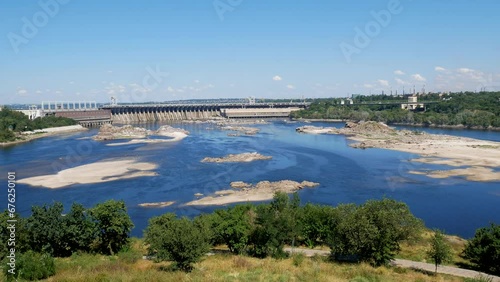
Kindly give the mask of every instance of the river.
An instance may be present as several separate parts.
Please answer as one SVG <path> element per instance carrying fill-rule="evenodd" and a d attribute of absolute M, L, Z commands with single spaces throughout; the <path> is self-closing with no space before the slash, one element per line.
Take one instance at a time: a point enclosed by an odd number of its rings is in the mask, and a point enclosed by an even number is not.
<path fill-rule="evenodd" d="M 167 212 L 188 216 L 211 211 L 213 207 L 188 207 L 183 204 L 196 198 L 195 193 L 209 195 L 218 190 L 227 189 L 232 181 L 258 182 L 264 180 L 274 181 L 288 179 L 298 181 L 306 180 L 320 183 L 319 187 L 299 191 L 302 202 L 336 205 L 343 203 L 361 203 L 369 199 L 391 198 L 405 202 L 416 216 L 424 220 L 426 226 L 443 230 L 447 233 L 469 238 L 473 236 L 476 229 L 492 222 L 500 223 L 500 182 L 472 182 L 460 177 L 437 179 L 407 173 L 413 169 L 446 169 L 450 167 L 409 162 L 417 155 L 382 149 L 354 149 L 348 146 L 349 142 L 344 136 L 296 134 L 295 128 L 305 124 L 277 121 L 263 125 L 252 125 L 262 130 L 254 136 L 228 137 L 228 131 L 222 131 L 209 124 L 173 124 L 189 131 L 191 135 L 177 143 L 139 144 L 107 147 L 105 142 L 94 141 L 88 138 L 97 133 L 97 129 L 81 132 L 48 137 L 6 148 L 0 148 L 1 181 L 6 184 L 7 172 L 15 171 L 18 179 L 45 174 L 53 174 L 59 165 L 76 166 L 111 158 L 132 157 L 157 164 L 157 176 L 114 181 L 97 184 L 74 185 L 66 188 L 50 189 L 17 184 L 17 209 L 24 216 L 28 216 L 32 205 L 50 204 L 56 201 L 63 202 L 67 211 L 74 201 L 89 207 L 109 199 L 124 200 L 135 226 L 132 236 L 141 236 L 149 218 Z M 215 157 L 231 153 L 254 152 L 272 156 L 273 160 L 248 163 L 200 163 L 201 159 L 208 156 Z M 422 128 L 409 128 L 439 134 L 448 134 L 495 141 L 500 141 L 500 132 Z M 138 207 L 141 202 L 176 201 L 174 205 L 163 208 L 150 208 Z M 0 193 L 5 209 L 7 205 L 7 184 Z M 314 123 L 314 125 L 342 127 L 344 123 Z M 157 129 L 161 124 L 141 124 L 150 129 Z"/>

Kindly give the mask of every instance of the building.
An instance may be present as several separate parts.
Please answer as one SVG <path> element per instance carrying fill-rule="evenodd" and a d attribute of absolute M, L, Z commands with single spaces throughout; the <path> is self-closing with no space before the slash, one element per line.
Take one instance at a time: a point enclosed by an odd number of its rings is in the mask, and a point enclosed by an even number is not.
<path fill-rule="evenodd" d="M 401 109 L 415 111 L 425 111 L 425 104 L 423 103 L 418 103 L 417 96 L 412 95 L 414 96 L 408 96 L 408 102 L 406 103 L 402 103 L 401 105 Z"/>

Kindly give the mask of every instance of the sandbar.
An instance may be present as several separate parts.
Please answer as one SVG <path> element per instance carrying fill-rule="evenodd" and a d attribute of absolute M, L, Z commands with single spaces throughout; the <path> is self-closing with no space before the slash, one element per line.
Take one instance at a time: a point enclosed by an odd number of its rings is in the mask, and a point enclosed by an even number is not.
<path fill-rule="evenodd" d="M 254 185 L 239 181 L 231 183 L 231 187 L 235 190 L 224 190 L 215 192 L 215 196 L 209 196 L 186 203 L 187 206 L 196 206 L 223 205 L 232 203 L 247 202 L 263 201 L 272 199 L 275 193 L 278 192 L 292 193 L 297 191 L 306 187 L 315 187 L 320 184 L 307 181 L 297 182 L 289 180 L 283 180 L 281 181 L 272 182 L 266 181 L 262 181 Z"/>
<path fill-rule="evenodd" d="M 201 160 L 201 162 L 212 162 L 216 163 L 231 162 L 250 162 L 260 160 L 267 160 L 272 159 L 272 157 L 263 155 L 256 152 L 251 152 L 253 153 L 230 154 L 223 157 L 207 157 Z"/>
<path fill-rule="evenodd" d="M 380 148 L 401 151 L 420 155 L 421 157 L 411 161 L 432 164 L 447 165 L 462 168 L 437 172 L 426 171 L 419 173 L 433 177 L 465 176 L 469 181 L 500 181 L 500 174 L 493 169 L 500 167 L 500 142 L 488 141 L 448 135 L 428 134 L 423 132 L 404 130 L 396 130 L 384 124 L 375 122 L 355 123 L 348 122 L 345 128 L 321 127 L 307 126 L 297 128 L 296 132 L 315 134 L 338 134 L 345 135 L 349 140 L 358 141 L 349 145 L 353 148 Z M 418 173 L 418 171 L 411 171 L 411 173 Z"/>
<path fill-rule="evenodd" d="M 18 180 L 18 183 L 27 184 L 32 186 L 36 186 L 54 189 L 66 187 L 76 184 L 88 184 L 101 183 L 124 179 L 128 179 L 146 176 L 154 176 L 158 174 L 152 170 L 157 168 L 156 164 L 146 162 L 142 162 L 132 159 L 122 159 L 120 160 L 106 160 L 70 168 L 62 170 L 54 174 L 31 177 Z"/>

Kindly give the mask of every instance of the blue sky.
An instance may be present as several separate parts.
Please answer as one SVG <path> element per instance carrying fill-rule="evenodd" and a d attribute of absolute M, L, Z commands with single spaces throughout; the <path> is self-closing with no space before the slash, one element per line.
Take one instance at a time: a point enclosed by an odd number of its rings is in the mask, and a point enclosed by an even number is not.
<path fill-rule="evenodd" d="M 498 17 L 500 1 L 490 0 L 428 0 L 347 0 L 343 1 L 277 0 L 164 0 L 152 1 L 100 0 L 2 1 L 0 9 L 0 104 L 52 101 L 95 100 L 106 103 L 112 95 L 122 102 L 164 101 L 181 99 L 243 97 L 254 96 L 258 98 L 340 97 L 356 93 L 367 94 L 414 89 L 430 91 L 493 90 L 500 90 L 500 21 Z"/>

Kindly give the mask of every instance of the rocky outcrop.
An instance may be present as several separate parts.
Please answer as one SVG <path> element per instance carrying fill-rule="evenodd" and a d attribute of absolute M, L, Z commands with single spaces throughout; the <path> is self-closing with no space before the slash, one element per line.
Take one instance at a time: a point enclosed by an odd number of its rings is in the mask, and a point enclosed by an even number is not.
<path fill-rule="evenodd" d="M 275 193 L 278 192 L 292 193 L 307 187 L 315 187 L 320 184 L 308 181 L 299 182 L 288 180 L 283 180 L 274 182 L 266 181 L 262 181 L 254 185 L 240 181 L 232 182 L 231 185 L 232 190 L 224 190 L 215 192 L 215 195 L 206 197 L 188 203 L 185 205 L 223 205 L 231 203 L 243 202 L 262 201 L 272 199 Z"/>
<path fill-rule="evenodd" d="M 189 132 L 183 129 L 177 128 L 167 125 L 161 126 L 158 130 L 154 131 L 148 130 L 144 128 L 138 127 L 134 127 L 130 125 L 125 125 L 120 127 L 109 124 L 104 124 L 100 129 L 98 134 L 92 138 L 95 140 L 102 141 L 106 140 L 127 139 L 143 139 L 149 136 L 163 136 L 181 139 L 189 134 Z"/>
<path fill-rule="evenodd" d="M 270 156 L 265 156 L 260 154 L 256 152 L 251 152 L 253 153 L 230 154 L 224 157 L 217 158 L 207 157 L 200 161 L 203 162 L 212 162 L 216 163 L 231 162 L 250 162 L 258 160 L 268 160 L 273 158 Z"/>

